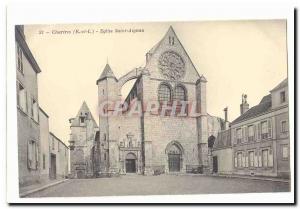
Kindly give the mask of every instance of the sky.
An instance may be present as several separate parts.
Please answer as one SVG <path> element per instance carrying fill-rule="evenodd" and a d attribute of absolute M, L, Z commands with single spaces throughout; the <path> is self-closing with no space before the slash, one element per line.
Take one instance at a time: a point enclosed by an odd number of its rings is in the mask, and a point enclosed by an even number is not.
<path fill-rule="evenodd" d="M 63 141 L 68 144 L 70 129 L 69 119 L 76 116 L 83 102 L 85 100 L 98 124 L 97 107 L 98 97 L 96 82 L 108 61 L 117 79 L 135 67 L 145 66 L 145 53 L 162 39 L 171 24 L 179 39 L 185 48 L 200 75 L 203 74 L 207 80 L 207 110 L 209 114 L 224 118 L 223 110 L 227 105 L 229 121 L 233 120 L 240 115 L 239 107 L 243 93 L 248 95 L 247 100 L 251 107 L 258 104 L 263 96 L 269 94 L 270 90 L 287 77 L 286 26 L 286 20 L 246 20 L 242 21 L 213 21 L 179 22 L 126 23 L 93 24 L 25 25 L 25 31 L 26 41 L 42 71 L 38 76 L 39 105 L 49 116 L 49 122 L 50 130 Z M 112 33 L 73 33 L 74 30 L 82 31 L 86 30 L 103 31 L 112 30 Z M 122 96 L 125 97 L 134 82 L 130 82 L 122 88 Z M 115 30 L 136 29 L 144 32 L 122 32 L 116 33 Z"/>

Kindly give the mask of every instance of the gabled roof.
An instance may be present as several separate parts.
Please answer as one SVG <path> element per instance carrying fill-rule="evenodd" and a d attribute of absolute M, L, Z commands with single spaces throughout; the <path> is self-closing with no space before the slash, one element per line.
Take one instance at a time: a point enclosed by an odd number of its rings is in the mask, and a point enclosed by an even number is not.
<path fill-rule="evenodd" d="M 15 39 L 19 45 L 22 49 L 23 53 L 26 57 L 31 65 L 33 69 L 36 73 L 40 73 L 41 71 L 41 70 L 34 57 L 26 42 L 24 34 L 22 30 L 23 30 L 22 28 L 23 26 L 18 25 L 16 26 L 15 27 Z"/>
<path fill-rule="evenodd" d="M 241 121 L 252 118 L 253 117 L 264 113 L 270 110 L 272 105 L 272 103 L 271 94 L 270 94 L 263 97 L 259 104 L 251 108 L 243 114 L 237 118 L 231 123 L 234 124 L 235 124 Z"/>
<path fill-rule="evenodd" d="M 72 121 L 71 127 L 72 126 L 79 126 L 80 124 L 80 116 L 86 116 L 87 121 L 88 120 L 91 120 L 93 123 L 95 127 L 99 127 L 98 126 L 92 115 L 92 114 L 87 105 L 85 101 L 84 101 L 80 109 L 77 114 L 77 115 Z"/>
<path fill-rule="evenodd" d="M 285 79 L 274 88 L 269 92 L 272 92 L 276 90 L 280 89 L 288 85 L 288 79 L 287 78 Z"/>
<path fill-rule="evenodd" d="M 117 79 L 114 74 L 110 66 L 108 65 L 110 64 L 106 64 L 103 71 L 102 72 L 98 80 L 97 79 L 97 83 L 102 80 L 106 78 L 114 78 L 116 81 Z"/>
<path fill-rule="evenodd" d="M 184 52 L 187 56 L 195 70 L 199 77 L 200 79 L 200 76 L 194 64 L 190 58 L 188 53 L 187 53 L 185 49 L 181 43 L 172 26 L 170 26 L 168 30 L 161 40 L 150 49 L 147 53 L 152 54 L 156 53 L 155 52 L 160 46 L 164 39 L 165 40 L 169 34 L 173 35 L 178 42 L 179 44 L 182 48 Z"/>

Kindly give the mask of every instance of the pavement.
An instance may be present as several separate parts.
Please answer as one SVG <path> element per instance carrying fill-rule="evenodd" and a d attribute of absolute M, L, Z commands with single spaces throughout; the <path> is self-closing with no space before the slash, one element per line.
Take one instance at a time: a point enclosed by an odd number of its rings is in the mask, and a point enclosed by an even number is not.
<path fill-rule="evenodd" d="M 69 179 L 58 179 L 56 180 L 47 180 L 40 183 L 38 183 L 24 187 L 21 187 L 19 190 L 19 196 L 22 197 L 20 198 L 25 197 L 33 193 L 41 191 L 50 187 L 53 186 L 66 182 Z"/>
<path fill-rule="evenodd" d="M 213 176 L 197 175 L 193 175 L 166 175 L 152 176 L 130 175 L 126 175 L 118 177 L 90 179 L 71 179 L 60 184 L 28 194 L 26 197 L 79 197 L 102 196 L 113 196 L 136 195 L 168 195 L 191 194 L 212 194 L 235 193 L 279 192 L 290 192 L 290 183 L 285 181 L 276 181 L 259 179 L 239 178 L 233 178 L 218 176 Z"/>
<path fill-rule="evenodd" d="M 233 175 L 217 174 L 216 174 L 211 175 L 217 177 L 232 178 L 238 178 L 245 179 L 260 180 L 267 181 L 280 182 L 284 182 L 289 183 L 290 181 L 290 179 L 276 177 L 272 177 L 256 176 L 240 175 Z"/>

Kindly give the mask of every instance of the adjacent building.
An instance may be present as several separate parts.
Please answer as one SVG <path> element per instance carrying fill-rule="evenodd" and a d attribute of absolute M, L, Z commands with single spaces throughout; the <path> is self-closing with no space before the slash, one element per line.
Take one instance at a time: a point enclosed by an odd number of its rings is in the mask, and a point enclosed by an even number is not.
<path fill-rule="evenodd" d="M 50 150 L 49 137 L 50 139 L 49 133 L 50 135 L 49 128 L 49 117 L 47 113 L 41 108 L 39 108 L 40 129 L 40 150 L 39 154 L 40 154 L 39 158 L 40 166 L 40 175 L 41 181 L 46 181 L 49 179 L 50 163 Z"/>
<path fill-rule="evenodd" d="M 28 46 L 25 40 L 24 30 L 24 26 L 15 26 L 16 54 L 16 82 L 17 104 L 17 120 L 18 142 L 18 157 L 19 179 L 20 186 L 24 186 L 39 182 L 40 177 L 40 158 L 39 154 L 40 148 L 40 130 L 39 117 L 38 94 L 38 87 L 37 76 L 41 71 Z"/>
<path fill-rule="evenodd" d="M 56 172 L 59 176 L 64 177 L 68 175 L 68 147 L 56 137 L 55 137 L 60 145 L 59 150 L 61 150 L 61 154 L 55 153 L 50 148 L 49 139 L 54 135 L 49 133 L 49 117 L 46 112 L 39 107 L 38 96 L 38 80 L 37 76 L 41 71 L 26 42 L 24 32 L 24 27 L 20 25 L 15 27 L 16 53 L 16 80 L 17 114 L 18 152 L 19 187 L 21 188 L 46 181 L 51 177 L 56 177 Z M 54 164 L 53 161 L 53 154 L 58 157 Z M 52 165 L 58 165 L 57 168 Z"/>
<path fill-rule="evenodd" d="M 92 115 L 92 114 L 87 105 L 84 101 L 81 107 L 75 118 L 71 118 L 69 121 L 71 125 L 70 126 L 71 131 L 70 138 L 70 156 L 71 178 L 85 178 L 92 177 L 98 174 L 97 173 L 96 167 L 100 168 L 99 167 L 99 154 L 96 154 L 97 148 L 100 149 L 99 140 L 94 140 L 99 138 L 98 126 Z M 98 159 L 98 165 L 95 164 Z M 98 147 L 96 144 L 98 141 Z"/>
<path fill-rule="evenodd" d="M 231 123 L 231 126 L 233 138 L 233 146 L 234 166 L 233 173 L 238 174 L 273 176 L 289 176 L 290 170 L 289 147 L 289 122 L 288 99 L 288 80 L 286 79 L 269 92 L 271 93 L 263 97 L 259 104 L 253 107 L 248 110 L 248 106 L 245 95 L 241 105 L 241 115 Z"/>
<path fill-rule="evenodd" d="M 50 150 L 49 155 L 49 175 L 50 179 L 58 179 L 67 178 L 69 173 L 68 171 L 69 169 L 68 161 L 69 163 L 69 150 L 68 146 L 52 133 L 50 131 L 49 139 L 50 147 L 49 145 Z"/>
<path fill-rule="evenodd" d="M 217 173 L 245 175 L 268 176 L 289 177 L 290 173 L 290 160 L 289 151 L 290 147 L 289 130 L 288 92 L 288 80 L 286 79 L 270 91 L 270 93 L 262 98 L 259 104 L 249 109 L 246 95 L 242 95 L 242 101 L 240 108 L 241 115 L 230 123 L 230 128 L 225 131 L 219 132 L 217 139 L 213 146 L 213 171 Z"/>

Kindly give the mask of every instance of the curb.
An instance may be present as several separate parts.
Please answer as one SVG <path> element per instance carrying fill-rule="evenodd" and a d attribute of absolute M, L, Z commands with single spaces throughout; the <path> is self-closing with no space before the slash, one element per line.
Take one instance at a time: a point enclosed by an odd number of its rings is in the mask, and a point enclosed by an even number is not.
<path fill-rule="evenodd" d="M 40 191 L 44 190 L 50 187 L 63 183 L 69 180 L 70 179 L 66 179 L 59 181 L 45 185 L 41 187 L 34 189 L 21 193 L 20 193 L 19 197 L 20 195 L 20 198 L 25 197 L 30 194 Z"/>
<path fill-rule="evenodd" d="M 217 177 L 232 178 L 248 179 L 251 180 L 259 180 L 266 181 L 279 182 L 283 182 L 288 183 L 291 181 L 288 179 L 276 179 L 266 178 L 254 177 L 240 176 L 236 176 L 217 175 L 213 177 Z"/>

